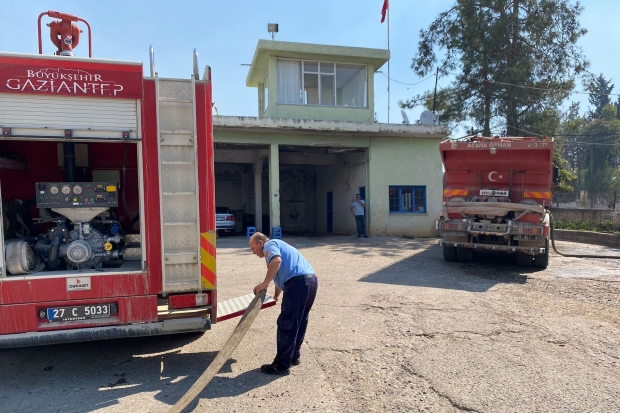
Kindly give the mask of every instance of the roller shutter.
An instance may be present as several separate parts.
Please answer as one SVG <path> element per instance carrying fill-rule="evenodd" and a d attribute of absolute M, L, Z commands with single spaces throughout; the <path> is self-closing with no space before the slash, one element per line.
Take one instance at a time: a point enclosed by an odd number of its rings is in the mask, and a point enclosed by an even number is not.
<path fill-rule="evenodd" d="M 74 138 L 122 139 L 122 131 L 130 131 L 130 139 L 139 139 L 138 132 L 138 100 L 128 99 L 84 98 L 80 97 L 0 94 L 0 125 L 4 127 L 11 127 L 13 136 L 63 137 L 65 129 L 71 129 Z"/>

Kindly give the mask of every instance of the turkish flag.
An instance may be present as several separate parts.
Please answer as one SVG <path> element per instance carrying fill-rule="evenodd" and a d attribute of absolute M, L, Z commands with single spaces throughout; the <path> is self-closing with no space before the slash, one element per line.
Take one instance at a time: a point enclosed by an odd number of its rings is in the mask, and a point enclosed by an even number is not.
<path fill-rule="evenodd" d="M 389 0 L 384 0 L 384 1 L 381 13 L 382 17 L 381 18 L 381 23 L 383 23 L 385 21 L 386 13 L 388 9 L 388 6 Z"/>

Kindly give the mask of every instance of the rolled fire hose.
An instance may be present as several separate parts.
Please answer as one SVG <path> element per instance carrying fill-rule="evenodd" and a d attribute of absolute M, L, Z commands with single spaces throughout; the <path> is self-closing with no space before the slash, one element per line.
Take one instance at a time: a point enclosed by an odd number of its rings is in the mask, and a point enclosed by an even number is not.
<path fill-rule="evenodd" d="M 194 384 L 167 413 L 181 413 L 200 393 L 208 384 L 219 371 L 230 357 L 245 335 L 254 321 L 260 310 L 267 292 L 261 290 L 254 298 L 249 305 L 237 326 L 223 347 L 212 362 Z"/>
<path fill-rule="evenodd" d="M 586 258 L 590 258 L 613 259 L 620 259 L 620 255 L 602 255 L 580 254 L 565 254 L 558 251 L 555 245 L 554 232 L 553 228 L 554 226 L 553 216 L 549 213 L 550 221 L 550 235 L 552 247 L 555 252 L 561 256 L 565 257 Z"/>

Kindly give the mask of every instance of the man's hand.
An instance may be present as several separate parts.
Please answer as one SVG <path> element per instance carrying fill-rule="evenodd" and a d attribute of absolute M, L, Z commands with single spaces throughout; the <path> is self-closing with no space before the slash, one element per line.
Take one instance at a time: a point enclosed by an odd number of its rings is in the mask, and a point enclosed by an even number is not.
<path fill-rule="evenodd" d="M 278 300 L 280 295 L 282 292 L 282 291 L 276 284 L 275 288 L 274 295 L 273 297 L 275 302 L 277 303 Z"/>
<path fill-rule="evenodd" d="M 263 282 L 255 286 L 253 290 L 254 294 L 257 295 L 260 291 L 267 290 L 269 283 L 267 283 Z"/>

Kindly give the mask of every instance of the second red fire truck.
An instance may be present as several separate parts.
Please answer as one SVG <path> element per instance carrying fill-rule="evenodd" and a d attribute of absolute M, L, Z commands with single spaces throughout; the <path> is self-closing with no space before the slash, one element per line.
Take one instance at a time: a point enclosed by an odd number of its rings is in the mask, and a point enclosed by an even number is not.
<path fill-rule="evenodd" d="M 446 261 L 470 262 L 475 251 L 493 251 L 509 254 L 516 254 L 519 265 L 547 268 L 549 257 L 550 216 L 547 208 L 551 207 L 553 187 L 557 180 L 557 169 L 553 164 L 553 139 L 528 137 L 475 137 L 467 139 L 442 141 L 440 151 L 445 171 L 443 199 L 443 214 L 437 225 L 442 237 L 443 254 Z"/>

